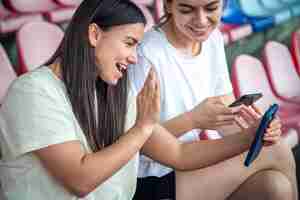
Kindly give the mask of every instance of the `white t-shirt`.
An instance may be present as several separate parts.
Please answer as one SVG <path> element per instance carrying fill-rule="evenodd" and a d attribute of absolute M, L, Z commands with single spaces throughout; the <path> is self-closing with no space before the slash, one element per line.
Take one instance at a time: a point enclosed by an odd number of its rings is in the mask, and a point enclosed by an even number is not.
<path fill-rule="evenodd" d="M 0 163 L 0 179 L 2 183 L 4 194 L 8 200 L 77 200 L 78 198 L 70 193 L 58 182 L 49 174 L 32 151 L 46 147 L 50 145 L 76 140 L 80 141 L 82 149 L 87 153 L 91 151 L 86 139 L 72 111 L 71 105 L 67 96 L 65 87 L 62 81 L 57 78 L 48 67 L 42 67 L 30 72 L 19 78 L 12 84 L 4 101 L 0 109 L 0 139 L 1 149 L 3 157 Z M 84 198 L 80 199 L 89 200 L 97 200 L 101 199 L 110 200 L 130 200 L 134 194 L 135 190 L 138 166 L 138 155 L 137 155 L 110 178 Z M 135 113 L 130 103 L 126 127 L 131 126 L 135 120 Z M 99 163 L 99 170 L 101 170 L 101 163 Z"/>
<path fill-rule="evenodd" d="M 206 41 L 203 43 L 201 53 L 196 56 L 189 56 L 179 52 L 170 44 L 162 30 L 158 28 L 154 28 L 146 33 L 143 40 L 138 48 L 138 63 L 129 69 L 129 76 L 136 94 L 142 87 L 149 70 L 149 63 L 153 64 L 157 72 L 161 87 L 161 114 L 160 112 L 161 121 L 163 122 L 190 110 L 208 97 L 225 94 L 232 93 L 232 88 L 228 72 L 225 55 L 223 39 L 219 30 L 214 30 Z M 162 176 L 170 172 L 170 168 L 165 167 L 145 156 L 140 156 L 139 177 L 154 176 Z M 179 138 L 179 140 L 185 142 L 199 139 L 199 130 L 192 130 Z"/>

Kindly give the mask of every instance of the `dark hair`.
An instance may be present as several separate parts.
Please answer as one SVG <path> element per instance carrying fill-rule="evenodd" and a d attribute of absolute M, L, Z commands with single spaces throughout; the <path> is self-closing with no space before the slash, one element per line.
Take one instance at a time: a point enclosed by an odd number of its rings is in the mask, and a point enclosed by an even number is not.
<path fill-rule="evenodd" d="M 139 23 L 146 24 L 146 20 L 142 12 L 134 3 L 129 0 L 84 0 L 76 11 L 69 25 L 66 30 L 63 40 L 53 56 L 45 65 L 51 64 L 57 61 L 60 63 L 62 76 L 73 111 L 85 135 L 92 150 L 96 151 L 115 142 L 124 131 L 127 108 L 127 93 L 128 81 L 126 72 L 123 76 L 116 86 L 110 86 L 97 76 L 97 68 L 95 63 L 94 48 L 90 45 L 88 37 L 88 28 L 91 23 L 95 23 L 105 31 L 114 26 L 121 25 Z"/>
<path fill-rule="evenodd" d="M 166 3 L 170 3 L 173 1 L 171 0 L 163 0 L 163 9 L 164 13 L 163 16 L 161 16 L 158 20 L 158 25 L 157 23 L 156 27 L 160 27 L 164 25 L 166 23 L 171 19 L 172 15 L 173 14 L 169 13 L 168 14 L 167 7 Z"/>

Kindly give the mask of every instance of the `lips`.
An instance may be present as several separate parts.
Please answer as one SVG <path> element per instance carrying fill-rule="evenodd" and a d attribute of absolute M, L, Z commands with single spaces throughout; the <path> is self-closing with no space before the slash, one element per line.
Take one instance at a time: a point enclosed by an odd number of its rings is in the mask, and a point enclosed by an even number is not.
<path fill-rule="evenodd" d="M 121 63 L 117 63 L 116 65 L 118 70 L 121 74 L 127 70 L 127 65 Z"/>

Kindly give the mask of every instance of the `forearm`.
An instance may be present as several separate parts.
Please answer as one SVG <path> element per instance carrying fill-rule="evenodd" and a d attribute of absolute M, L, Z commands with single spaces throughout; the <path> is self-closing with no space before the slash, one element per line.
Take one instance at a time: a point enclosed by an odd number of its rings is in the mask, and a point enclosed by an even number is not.
<path fill-rule="evenodd" d="M 184 113 L 176 117 L 162 123 L 162 126 L 165 128 L 176 137 L 179 137 L 185 133 L 195 128 L 191 118 L 189 117 L 189 113 L 187 112 Z"/>
<path fill-rule="evenodd" d="M 79 197 L 85 196 L 92 191 L 128 163 L 141 148 L 151 134 L 152 130 L 148 129 L 135 127 L 131 129 L 127 132 L 113 144 L 100 150 L 99 152 L 86 154 L 81 148 L 79 141 L 75 141 L 61 144 L 53 145 L 36 151 L 35 153 L 40 159 L 42 163 L 49 173 L 53 175 L 57 180 L 63 184 L 68 191 Z"/>
<path fill-rule="evenodd" d="M 216 163 L 227 159 L 237 155 L 249 149 L 251 142 L 253 137 L 243 133 L 241 134 L 231 135 L 225 138 L 214 140 L 197 141 L 190 143 L 185 143 L 181 144 L 180 158 L 181 162 L 180 161 L 180 166 L 175 166 L 175 168 L 178 167 L 179 170 L 190 170 L 202 168 L 207 167 Z"/>

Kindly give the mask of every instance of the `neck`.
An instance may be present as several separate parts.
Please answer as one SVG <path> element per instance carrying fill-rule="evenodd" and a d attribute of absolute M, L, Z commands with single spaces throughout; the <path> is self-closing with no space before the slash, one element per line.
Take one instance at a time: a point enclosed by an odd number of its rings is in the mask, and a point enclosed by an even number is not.
<path fill-rule="evenodd" d="M 59 79 L 62 79 L 61 71 L 60 64 L 58 62 L 54 62 L 54 63 L 49 66 L 49 67 L 53 72 Z"/>
<path fill-rule="evenodd" d="M 179 51 L 189 55 L 195 56 L 199 54 L 200 54 L 202 45 L 200 42 L 194 41 L 187 37 L 178 30 L 175 25 L 173 20 L 171 18 L 166 24 L 162 26 L 162 30 L 164 31 L 169 42 Z"/>

